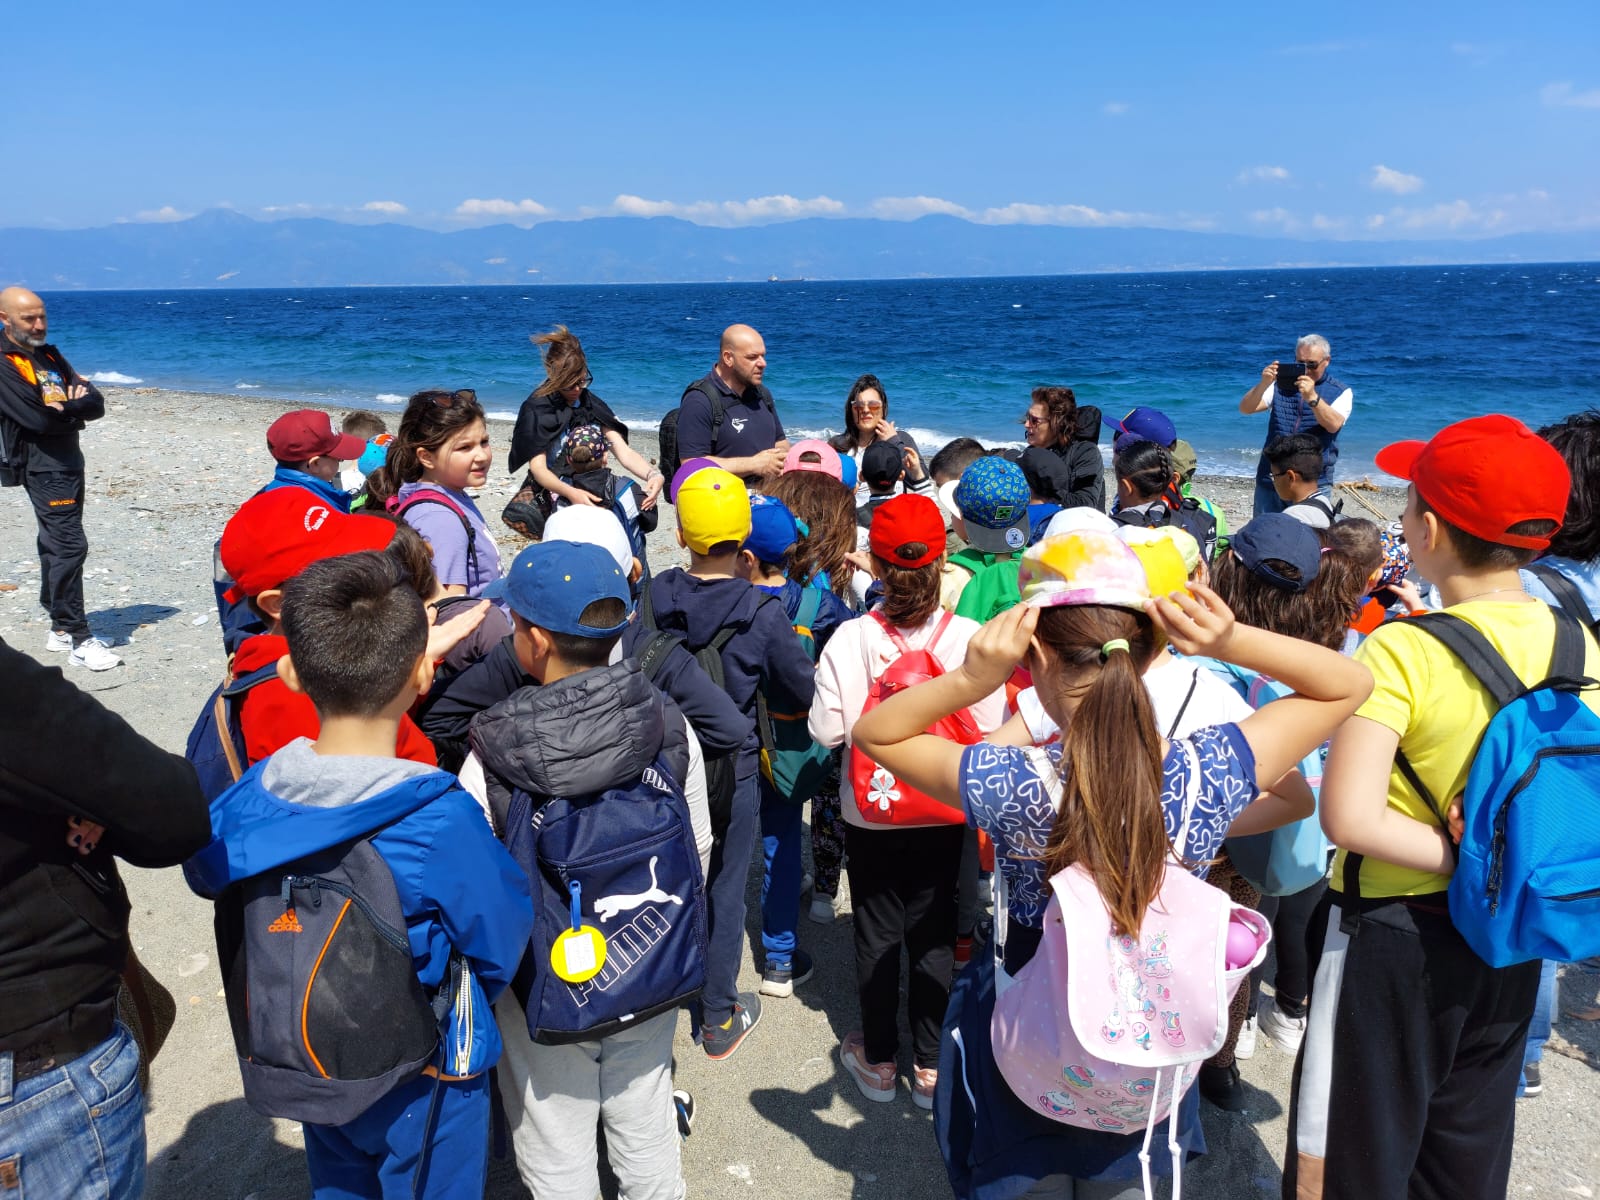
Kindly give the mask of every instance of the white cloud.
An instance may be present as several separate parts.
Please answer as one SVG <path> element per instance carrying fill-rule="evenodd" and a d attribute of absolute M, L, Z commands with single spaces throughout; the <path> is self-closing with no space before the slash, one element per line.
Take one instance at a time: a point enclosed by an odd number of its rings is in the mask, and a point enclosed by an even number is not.
<path fill-rule="evenodd" d="M 133 217 L 133 221 L 143 223 L 167 223 L 187 220 L 195 214 L 181 211 L 171 205 L 165 205 L 158 209 L 141 211 Z"/>
<path fill-rule="evenodd" d="M 490 257 L 483 262 L 487 265 L 505 265 L 509 260 L 504 256 Z"/>
<path fill-rule="evenodd" d="M 742 201 L 699 201 L 686 204 L 671 201 L 653 200 L 629 194 L 619 194 L 608 210 L 617 215 L 641 217 L 671 216 L 706 225 L 727 226 L 776 222 L 815 216 L 835 216 L 844 214 L 844 204 L 823 195 L 803 200 L 786 194 L 758 197 Z"/>
<path fill-rule="evenodd" d="M 311 213 L 317 211 L 326 211 L 325 206 L 315 206 L 305 202 L 298 202 L 293 204 L 283 205 L 272 205 L 264 206 L 261 210 L 264 214 L 277 215 L 290 215 Z"/>
<path fill-rule="evenodd" d="M 1017 202 L 1002 206 L 985 209 L 976 219 L 983 224 L 1016 224 L 1102 227 L 1152 224 L 1158 219 L 1152 214 L 1132 213 L 1120 211 L 1105 211 L 1078 204 L 1045 205 Z"/>
<path fill-rule="evenodd" d="M 361 206 L 361 211 L 378 213 L 390 215 L 402 215 L 409 211 L 406 205 L 397 201 L 387 200 L 376 200 L 367 202 Z"/>
<path fill-rule="evenodd" d="M 1117 116 L 1124 115 L 1128 112 L 1130 107 L 1126 102 L 1116 101 L 1111 101 L 1106 103 L 1102 107 L 1102 111 L 1105 115 L 1112 116 Z"/>
<path fill-rule="evenodd" d="M 919 195 L 910 197 L 885 197 L 874 200 L 871 206 L 872 215 L 879 218 L 893 220 L 914 220 L 925 215 L 938 214 L 954 216 L 969 220 L 973 217 L 972 211 L 957 203 L 940 198 Z"/>
<path fill-rule="evenodd" d="M 1387 191 L 1397 194 L 1410 194 L 1421 190 L 1424 185 L 1423 179 L 1419 176 L 1396 170 L 1381 164 L 1373 166 L 1373 174 L 1368 185 L 1375 190 Z"/>
<path fill-rule="evenodd" d="M 530 199 L 515 201 L 499 198 L 488 199 L 468 198 L 456 207 L 454 214 L 458 219 L 471 220 L 484 218 L 535 219 L 550 215 L 551 209 Z"/>
<path fill-rule="evenodd" d="M 1249 218 L 1253 223 L 1265 225 L 1275 225 L 1287 232 L 1299 228 L 1301 223 L 1290 211 L 1280 206 L 1268 209 L 1256 210 L 1248 214 Z"/>
<path fill-rule="evenodd" d="M 1546 85 L 1540 92 L 1541 102 L 1548 107 L 1567 107 L 1589 109 L 1600 109 L 1600 87 L 1581 92 L 1575 91 L 1572 82 L 1559 82 Z"/>
<path fill-rule="evenodd" d="M 1241 171 L 1235 181 L 1243 185 L 1254 182 L 1287 182 L 1291 177 L 1290 171 L 1285 167 L 1273 165 L 1258 165 Z"/>

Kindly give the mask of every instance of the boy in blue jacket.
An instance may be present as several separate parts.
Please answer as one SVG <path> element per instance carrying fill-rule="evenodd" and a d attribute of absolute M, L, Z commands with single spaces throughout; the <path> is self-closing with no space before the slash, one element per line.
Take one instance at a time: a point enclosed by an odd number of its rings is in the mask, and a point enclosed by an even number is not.
<path fill-rule="evenodd" d="M 385 553 L 363 552 L 313 563 L 285 586 L 282 619 L 290 653 L 278 666 L 285 683 L 313 699 L 321 722 L 318 739 L 297 738 L 255 767 L 211 805 L 212 843 L 189 863 L 190 883 L 203 895 L 367 835 L 394 878 L 416 975 L 429 996 L 441 988 L 452 953 L 463 956 L 482 999 L 491 1002 L 513 977 L 532 928 L 531 902 L 523 873 L 495 837 L 483 812 L 450 774 L 393 756 L 400 719 L 431 678 L 426 612 L 397 563 Z M 315 1197 L 409 1195 L 480 1198 L 484 1187 L 490 1106 L 487 1070 L 499 1053 L 498 1039 L 490 1039 L 467 1079 L 454 1063 L 442 1080 L 436 1065 L 400 1084 L 354 1119 L 338 1126 L 305 1124 L 304 1138 Z"/>
<path fill-rule="evenodd" d="M 655 626 L 681 635 L 691 652 L 719 643 L 726 691 L 752 724 L 736 759 L 732 805 L 721 829 L 713 811 L 714 846 L 707 884 L 709 930 L 700 1037 L 704 1051 L 715 1061 L 731 1056 L 760 1019 L 760 1002 L 755 993 L 737 991 L 746 910 L 745 887 L 758 819 L 759 740 L 755 728 L 757 690 L 780 712 L 808 709 L 814 692 L 814 668 L 795 635 L 782 604 L 737 576 L 738 555 L 751 531 L 750 498 L 744 482 L 721 468 L 709 467 L 690 474 L 677 489 L 678 540 L 690 553 L 690 566 L 660 572 L 645 591 L 642 604 Z"/>

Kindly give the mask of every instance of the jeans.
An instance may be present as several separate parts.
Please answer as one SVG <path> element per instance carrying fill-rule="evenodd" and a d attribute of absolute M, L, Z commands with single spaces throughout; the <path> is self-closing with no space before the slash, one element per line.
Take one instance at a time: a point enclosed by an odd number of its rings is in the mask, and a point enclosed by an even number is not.
<path fill-rule="evenodd" d="M 764 863 L 762 890 L 762 942 L 768 968 L 790 963 L 795 949 L 802 874 L 803 805 L 785 800 L 763 779 L 759 779 L 760 818 Z"/>
<path fill-rule="evenodd" d="M 400 1085 L 357 1118 L 341 1126 L 302 1125 L 314 1200 L 412 1200 L 413 1196 L 430 1200 L 481 1200 L 486 1181 L 490 1111 L 488 1072 L 469 1080 L 442 1083 L 425 1074 Z M 417 1190 L 413 1193 L 413 1180 L 424 1151 L 428 1160 Z M 430 1135 L 424 1138 L 437 1089 L 437 1106 Z"/>
<path fill-rule="evenodd" d="M 498 1067 L 499 1085 L 519 1175 L 538 1200 L 591 1200 L 600 1194 L 596 1126 L 602 1126 L 609 1163 L 626 1200 L 681 1200 L 687 1193 L 681 1170 L 680 1141 L 672 1096 L 672 1044 L 679 1014 L 674 1009 L 602 1039 L 559 1045 L 540 1045 L 529 1040 L 523 1008 L 508 993 L 495 1007 L 506 1049 Z"/>
<path fill-rule="evenodd" d="M 144 1190 L 146 1146 L 143 1096 L 138 1083 L 139 1052 L 129 1032 L 119 1024 L 109 1039 L 62 1066 L 14 1084 L 12 1053 L 0 1051 L 0 1196 L 21 1196 L 29 1200 L 135 1200 Z"/>
<path fill-rule="evenodd" d="M 747 879 L 754 845 L 759 806 L 757 773 L 736 778 L 728 827 L 722 841 L 713 848 L 707 885 L 708 933 L 704 992 L 701 1006 L 704 1024 L 721 1025 L 730 1019 L 738 994 L 737 981 L 744 948 Z"/>
<path fill-rule="evenodd" d="M 1524 1048 L 1523 1065 L 1541 1062 L 1544 1046 L 1551 1033 L 1553 1015 L 1557 998 L 1557 962 L 1545 959 L 1542 964 L 1534 1010 Z M 1524 1081 L 1519 1079 L 1517 1095 L 1522 1096 Z"/>

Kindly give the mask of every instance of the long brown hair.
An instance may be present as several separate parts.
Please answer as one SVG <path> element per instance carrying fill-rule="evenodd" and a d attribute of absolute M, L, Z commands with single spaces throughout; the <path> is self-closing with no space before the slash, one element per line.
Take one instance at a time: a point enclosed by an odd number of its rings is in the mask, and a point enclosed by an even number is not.
<path fill-rule="evenodd" d="M 1236 621 L 1334 650 L 1342 649 L 1348 627 L 1360 603 L 1369 574 L 1358 560 L 1337 546 L 1329 546 L 1326 531 L 1317 531 L 1324 546 L 1316 574 L 1300 593 L 1292 592 L 1249 570 L 1232 552 L 1221 555 L 1212 567 L 1211 585 L 1235 615 Z M 1293 576 L 1295 568 L 1283 560 L 1269 560 L 1275 572 Z"/>
<path fill-rule="evenodd" d="M 914 628 L 923 624 L 939 607 L 940 587 L 945 557 L 942 553 L 938 558 L 919 567 L 908 567 L 874 554 L 881 567 L 879 577 L 884 585 L 883 616 L 897 628 Z M 926 554 L 929 547 L 919 542 L 910 542 L 899 548 L 913 558 Z"/>
<path fill-rule="evenodd" d="M 368 478 L 368 496 L 382 504 L 397 493 L 402 484 L 419 480 L 424 469 L 418 457 L 418 450 L 436 451 L 460 430 L 486 418 L 481 404 L 468 393 L 431 389 L 416 393 L 409 400 L 394 441 L 389 444 L 385 465 Z"/>
<path fill-rule="evenodd" d="M 790 557 L 789 577 L 804 587 L 826 571 L 832 591 L 843 599 L 849 600 L 852 572 L 844 557 L 856 549 L 857 539 L 856 511 L 853 492 L 827 474 L 814 471 L 789 471 L 767 485 L 767 494 L 783 502 L 797 519 L 806 523 L 808 531 L 798 540 Z"/>
<path fill-rule="evenodd" d="M 558 326 L 550 332 L 530 336 L 530 341 L 536 346 L 545 347 L 542 351 L 547 377 L 534 391 L 536 396 L 547 396 L 581 384 L 588 373 L 586 358 L 579 339 L 564 326 Z"/>
<path fill-rule="evenodd" d="M 1081 700 L 1063 729 L 1060 770 L 1064 796 L 1045 845 L 1045 873 L 1051 875 L 1075 863 L 1091 873 L 1119 934 L 1137 934 L 1146 910 L 1159 890 L 1171 844 L 1163 817 L 1161 739 L 1142 674 L 1163 644 L 1148 615 L 1127 609 L 1095 605 L 1046 607 L 1040 613 L 1035 636 L 1056 661 L 1044 683 L 1067 693 L 1081 691 Z M 1130 650 L 1104 653 L 1101 648 L 1115 639 L 1126 639 Z"/>

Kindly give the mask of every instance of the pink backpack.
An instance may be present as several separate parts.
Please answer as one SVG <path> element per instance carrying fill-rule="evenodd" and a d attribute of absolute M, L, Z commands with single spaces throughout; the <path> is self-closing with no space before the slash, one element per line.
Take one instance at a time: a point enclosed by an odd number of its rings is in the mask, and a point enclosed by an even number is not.
<path fill-rule="evenodd" d="M 1197 1078 L 1200 1065 L 1218 1051 L 1226 1039 L 1229 1003 L 1253 967 L 1263 959 L 1271 935 L 1269 923 L 1169 859 L 1160 890 L 1147 910 L 1137 937 L 1114 934 L 1108 911 L 1089 871 L 1075 864 L 1053 876 L 1040 948 L 1013 980 L 1000 971 L 990 1032 L 996 1066 L 1018 1098 L 1049 1118 L 1081 1128 L 1121 1133 L 1146 1129 L 1141 1157 L 1146 1194 L 1150 1194 L 1149 1147 L 1155 1125 L 1170 1115 Z M 1199 763 L 1186 745 L 1191 760 L 1190 787 L 1175 850 L 1181 859 L 1199 787 Z M 1175 1121 L 1169 1127 L 1169 1148 L 1173 1156 L 1174 1200 L 1181 1195 L 1181 1155 Z"/>

